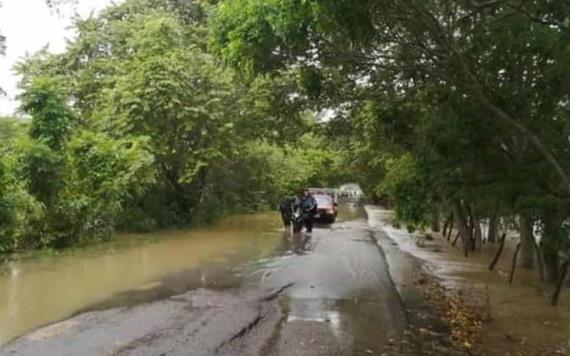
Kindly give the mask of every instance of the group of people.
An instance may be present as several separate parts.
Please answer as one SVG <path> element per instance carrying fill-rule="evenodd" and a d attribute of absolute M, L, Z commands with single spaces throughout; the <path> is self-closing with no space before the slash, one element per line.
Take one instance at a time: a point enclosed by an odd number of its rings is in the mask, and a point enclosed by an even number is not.
<path fill-rule="evenodd" d="M 312 232 L 314 217 L 314 215 L 317 211 L 317 200 L 312 196 L 308 190 L 304 190 L 298 197 L 288 197 L 281 201 L 279 208 L 284 225 L 286 229 L 290 228 L 293 222 L 293 214 L 296 209 L 299 209 L 302 215 L 303 223 L 308 233 Z"/>

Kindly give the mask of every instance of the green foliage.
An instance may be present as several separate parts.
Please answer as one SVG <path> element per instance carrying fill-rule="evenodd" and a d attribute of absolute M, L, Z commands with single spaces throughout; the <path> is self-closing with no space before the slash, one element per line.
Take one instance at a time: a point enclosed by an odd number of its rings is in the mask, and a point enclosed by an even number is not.
<path fill-rule="evenodd" d="M 7 117 L 0 117 L 0 152 L 6 153 L 12 150 L 17 139 L 25 134 L 28 124 L 27 120 L 20 119 Z"/>
<path fill-rule="evenodd" d="M 50 227 L 54 240 L 53 244 L 57 246 L 65 246 L 78 242 L 102 238 L 109 238 L 123 209 L 124 202 L 132 194 L 141 194 L 154 179 L 154 171 L 152 167 L 154 158 L 148 149 L 147 139 L 113 139 L 103 134 L 83 131 L 69 143 L 65 183 L 51 217 Z"/>
<path fill-rule="evenodd" d="M 566 3 L 545 0 L 514 2 L 507 1 L 471 2 L 416 0 L 299 1 L 293 0 L 226 0 L 219 5 L 213 23 L 212 49 L 226 62 L 250 77 L 261 74 L 278 76 L 291 71 L 298 73 L 300 86 L 289 94 L 304 96 L 307 107 L 334 108 L 339 114 L 330 124 L 333 132 L 344 135 L 342 148 L 350 165 L 359 173 L 361 185 L 371 195 L 388 194 L 395 200 L 399 216 L 416 224 L 426 220 L 434 203 L 442 204 L 449 213 L 451 202 L 464 206 L 473 219 L 486 218 L 498 211 L 503 215 L 529 214 L 544 224 L 544 252 L 550 275 L 556 275 L 560 257 L 569 255 L 567 222 L 570 218 L 567 202 L 570 197 L 570 103 L 569 28 L 570 8 Z"/>
<path fill-rule="evenodd" d="M 25 132 L 16 130 L 9 149 L 1 161 L 3 170 L 0 188 L 0 248 L 5 251 L 19 248 L 52 246 L 60 247 L 79 242 L 109 237 L 115 225 L 116 220 L 123 210 L 123 202 L 133 194 L 141 194 L 154 179 L 154 157 L 149 151 L 148 137 L 137 137 L 114 139 L 102 133 L 73 129 L 70 123 L 72 112 L 66 103 L 67 99 L 58 81 L 40 78 L 31 82 L 22 96 L 24 109 L 28 111 L 32 117 L 29 129 Z"/>
<path fill-rule="evenodd" d="M 293 62 L 300 61 L 309 64 L 315 60 L 315 45 L 336 43 L 341 47 L 353 46 L 357 43 L 368 43 L 373 39 L 374 31 L 370 11 L 375 3 L 369 0 L 355 1 L 325 1 L 273 0 L 269 1 L 259 0 L 228 0 L 221 3 L 212 22 L 213 34 L 212 48 L 228 62 L 250 75 L 257 73 L 274 71 L 282 68 Z"/>
<path fill-rule="evenodd" d="M 20 96 L 22 110 L 32 117 L 29 133 L 31 138 L 37 140 L 44 142 L 49 148 L 55 151 L 60 151 L 63 147 L 67 139 L 71 124 L 72 119 L 72 115 L 66 104 L 68 96 L 62 84 L 64 78 L 58 77 L 46 78 L 48 77 L 38 77 L 23 86 L 24 93 Z"/>
<path fill-rule="evenodd" d="M 271 208 L 286 194 L 290 195 L 305 187 L 334 185 L 349 172 L 344 166 L 344 156 L 324 133 L 307 103 L 309 98 L 317 98 L 324 89 L 320 86 L 321 74 L 316 67 L 305 66 L 305 71 L 284 70 L 277 75 L 243 78 L 231 68 L 224 67 L 208 50 L 213 35 L 209 15 L 214 5 L 210 1 L 128 0 L 111 6 L 99 14 L 73 23 L 77 34 L 62 54 L 51 54 L 45 49 L 25 58 L 16 68 L 22 79 L 21 109 L 29 118 L 22 123 L 0 120 L 1 135 L 0 152 L 5 153 L 0 159 L 0 251 L 9 251 L 22 248 L 63 247 L 110 238 L 115 229 L 146 231 L 161 228 L 205 223 L 228 214 Z M 283 34 L 292 40 L 304 38 L 304 31 L 291 31 L 286 24 L 302 19 L 291 12 L 291 17 L 281 18 Z M 291 46 L 291 54 L 298 52 L 301 46 Z M 312 9 L 299 3 L 300 8 Z"/>
<path fill-rule="evenodd" d="M 263 137 L 270 141 L 282 144 L 293 141 L 309 129 L 313 117 L 308 118 L 302 114 L 307 108 L 303 99 L 298 95 L 290 95 L 299 88 L 299 80 L 294 72 L 282 74 L 278 76 L 258 76 L 247 86 L 247 92 L 239 96 L 238 104 L 241 115 L 235 119 L 235 129 L 238 134 L 249 140 Z"/>
<path fill-rule="evenodd" d="M 321 137 L 311 134 L 304 134 L 295 145 L 282 146 L 266 141 L 254 141 L 247 144 L 242 151 L 215 166 L 208 177 L 205 188 L 203 208 L 196 217 L 200 223 L 236 211 L 252 211 L 275 207 L 284 196 L 290 196 L 298 194 L 302 189 L 313 186 L 319 187 L 336 186 L 342 178 L 342 159 Z"/>
<path fill-rule="evenodd" d="M 16 171 L 18 163 L 14 153 L 11 152 L 3 155 L 0 161 L 0 252 L 4 252 L 13 250 L 22 247 L 32 246 L 34 240 L 36 240 L 42 228 L 42 223 L 44 216 L 44 206 L 38 201 L 27 191 L 26 186 L 22 180 L 18 178 Z"/>
<path fill-rule="evenodd" d="M 258 72 L 267 71 L 280 67 L 282 63 L 282 53 L 271 53 L 276 48 L 280 48 L 286 52 L 285 41 L 276 33 L 278 24 L 290 21 L 287 15 L 294 15 L 298 13 L 296 8 L 291 11 L 278 11 L 286 9 L 280 7 L 284 4 L 279 0 L 267 1 L 255 1 L 237 0 L 229 2 L 221 2 L 218 11 L 218 16 L 214 19 L 213 44 L 214 51 L 219 52 L 229 63 L 241 67 L 246 73 L 253 74 Z M 298 31 L 306 31 L 301 20 L 298 24 Z M 287 31 L 286 35 L 295 36 L 295 31 Z"/>
<path fill-rule="evenodd" d="M 387 159 L 385 163 L 386 174 L 378 189 L 378 196 L 386 195 L 391 197 L 396 201 L 396 205 L 395 209 L 399 220 L 408 222 L 416 226 L 423 226 L 430 211 L 430 187 L 427 181 L 427 176 L 413 156 L 409 154 L 405 154 L 399 157 Z"/>
<path fill-rule="evenodd" d="M 19 174 L 28 185 L 28 191 L 38 200 L 48 207 L 52 207 L 57 197 L 58 192 L 60 188 L 65 163 L 64 158 L 60 152 L 56 152 L 49 147 L 43 140 L 38 141 L 31 139 L 22 139 L 19 143 Z"/>
<path fill-rule="evenodd" d="M 42 244 L 45 235 L 42 235 L 43 222 L 45 217 L 45 211 L 42 204 L 40 203 L 26 191 L 25 187 L 16 185 L 8 185 L 1 194 L 0 201 L 0 252 L 9 252 L 21 248 L 32 248 Z"/>
<path fill-rule="evenodd" d="M 104 94 L 99 103 L 95 119 L 98 126 L 115 137 L 123 137 L 144 135 L 149 137 L 149 147 L 155 159 L 155 167 L 159 182 L 154 188 L 154 194 L 171 197 L 173 201 L 160 203 L 155 209 L 160 209 L 160 205 L 167 204 L 170 213 L 160 219 L 158 226 L 189 223 L 200 201 L 205 180 L 211 165 L 221 160 L 234 149 L 235 141 L 232 122 L 235 102 L 232 74 L 216 66 L 210 56 L 194 46 L 187 44 L 183 26 L 174 18 L 162 15 L 141 18 L 141 30 L 132 39 L 135 56 L 121 62 L 122 74 L 114 77 L 115 83 L 112 88 L 105 89 Z M 145 197 L 140 195 L 138 204 L 144 204 Z M 152 213 L 159 218 L 164 215 Z"/>
<path fill-rule="evenodd" d="M 61 85 L 61 78 L 52 78 L 38 77 L 24 86 L 24 91 L 21 96 L 22 110 L 32 117 L 31 123 L 28 132 L 30 140 L 23 142 L 22 174 L 28 183 L 30 193 L 49 208 L 53 206 L 60 188 L 62 172 L 65 168 L 64 164 L 63 149 L 68 138 L 71 125 L 71 112 L 66 103 L 67 97 L 65 90 Z"/>

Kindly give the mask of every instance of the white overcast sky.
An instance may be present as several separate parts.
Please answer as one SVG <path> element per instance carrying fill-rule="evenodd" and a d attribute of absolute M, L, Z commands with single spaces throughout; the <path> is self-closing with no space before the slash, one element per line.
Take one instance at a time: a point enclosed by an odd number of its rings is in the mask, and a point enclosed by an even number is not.
<path fill-rule="evenodd" d="M 27 53 L 33 53 L 47 45 L 52 52 L 62 52 L 65 48 L 66 40 L 74 37 L 73 31 L 69 29 L 72 15 L 76 13 L 83 17 L 89 16 L 92 12 L 96 12 L 113 2 L 116 3 L 121 1 L 103 0 L 79 0 L 73 5 L 62 5 L 59 9 L 59 14 L 47 7 L 45 0 L 0 0 L 0 33 L 6 37 L 6 55 L 0 58 L 0 85 L 7 93 L 7 97 L 0 97 L 0 115 L 8 115 L 14 113 L 18 105 L 16 101 L 18 77 L 14 74 L 12 67 Z"/>

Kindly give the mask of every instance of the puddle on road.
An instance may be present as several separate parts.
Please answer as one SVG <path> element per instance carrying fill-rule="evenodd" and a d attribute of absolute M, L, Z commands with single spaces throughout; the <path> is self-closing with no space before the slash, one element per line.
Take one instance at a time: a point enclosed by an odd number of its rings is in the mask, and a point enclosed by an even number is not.
<path fill-rule="evenodd" d="M 297 298 L 286 295 L 280 299 L 280 304 L 285 316 L 278 335 L 273 347 L 266 355 L 277 354 L 302 354 L 343 355 L 394 354 L 387 351 L 393 351 L 399 347 L 399 339 L 403 333 L 402 325 L 397 319 L 398 310 L 382 298 L 378 298 L 376 292 L 370 291 L 365 293 L 359 298 L 326 299 L 316 298 Z M 291 345 L 305 345 L 300 347 Z"/>

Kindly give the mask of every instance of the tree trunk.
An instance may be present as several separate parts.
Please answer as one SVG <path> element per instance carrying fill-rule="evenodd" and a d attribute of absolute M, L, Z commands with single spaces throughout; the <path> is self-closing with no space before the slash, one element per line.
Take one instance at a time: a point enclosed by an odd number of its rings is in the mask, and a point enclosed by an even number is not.
<path fill-rule="evenodd" d="M 560 250 L 559 239 L 561 220 L 552 214 L 546 214 L 540 218 L 544 221 L 544 229 L 540 244 L 540 248 L 544 260 L 547 279 L 548 283 L 557 283 L 559 280 L 560 257 L 559 252 Z"/>
<path fill-rule="evenodd" d="M 521 214 L 519 220 L 519 227 L 521 250 L 521 257 L 519 263 L 520 267 L 527 269 L 534 269 L 535 267 L 534 242 L 533 244 L 534 236 L 532 230 L 532 221 L 530 217 L 526 214 Z"/>
<path fill-rule="evenodd" d="M 439 205 L 435 204 L 434 205 L 432 212 L 431 230 L 434 232 L 439 232 L 440 230 L 440 209 Z"/>
<path fill-rule="evenodd" d="M 464 208 L 465 216 L 467 224 L 468 229 L 470 233 L 470 236 L 473 237 L 474 233 L 474 227 L 472 210 L 468 204 L 463 204 Z"/>
<path fill-rule="evenodd" d="M 455 247 L 460 236 L 461 235 L 459 231 L 456 234 L 456 235 L 452 244 L 452 247 Z"/>
<path fill-rule="evenodd" d="M 193 193 L 189 195 L 189 207 L 187 211 L 188 217 L 190 221 L 199 217 L 198 213 L 203 201 L 206 183 L 207 183 L 208 170 L 206 167 L 202 167 L 196 175 L 189 187 L 188 191 Z"/>
<path fill-rule="evenodd" d="M 550 283 L 556 283 L 559 278 L 559 257 L 556 252 L 550 251 L 551 247 L 542 247 L 541 245 L 541 250 L 543 253 L 545 263 L 547 280 Z"/>
<path fill-rule="evenodd" d="M 469 204 L 465 204 L 465 209 L 467 213 L 466 217 L 468 217 L 468 225 L 467 223 L 469 233 L 469 237 L 471 249 L 471 251 L 475 251 L 477 250 L 477 246 L 475 238 L 475 230 L 476 220 L 474 216 L 474 213 Z"/>
<path fill-rule="evenodd" d="M 489 270 L 493 270 L 499 259 L 502 253 L 504 246 L 506 238 L 506 233 L 503 233 L 501 238 L 499 247 L 495 256 L 493 260 L 489 266 Z"/>
<path fill-rule="evenodd" d="M 468 256 L 468 252 L 473 250 L 473 246 L 471 234 L 469 230 L 470 228 L 467 223 L 467 222 L 462 203 L 460 201 L 456 201 L 453 203 L 454 215 L 457 219 L 459 234 L 461 238 L 464 256 L 466 257 Z"/>
<path fill-rule="evenodd" d="M 544 258 L 540 247 L 536 240 L 537 239 L 532 238 L 531 241 L 533 243 L 533 247 L 537 261 L 539 269 L 539 275 L 541 282 L 547 281 L 546 280 L 546 274 Z"/>
<path fill-rule="evenodd" d="M 509 277 L 509 285 L 513 284 L 512 283 L 512 282 L 516 268 L 516 263 L 519 252 L 521 247 L 521 243 L 518 243 L 516 246 L 515 252 L 513 256 L 510 274 Z"/>
<path fill-rule="evenodd" d="M 490 217 L 489 222 L 488 237 L 487 239 L 489 243 L 496 243 L 497 241 L 498 226 L 499 220 L 498 214 L 496 210 L 493 210 L 493 211 Z"/>
<path fill-rule="evenodd" d="M 474 230 L 473 240 L 475 249 L 480 252 L 482 248 L 482 233 L 481 226 L 479 220 L 476 216 L 472 215 Z"/>
<path fill-rule="evenodd" d="M 453 215 L 454 214 L 450 213 L 444 223 L 443 230 L 442 229 L 442 234 L 445 238 L 448 234 L 448 229 L 449 229 L 451 224 L 452 224 L 453 219 Z"/>
<path fill-rule="evenodd" d="M 551 301 L 552 305 L 557 305 L 560 293 L 565 283 L 567 276 L 568 270 L 570 266 L 570 259 L 567 259 L 563 264 L 561 267 L 560 272 L 560 277 L 558 281 L 557 282 L 556 288 L 552 296 L 552 300 Z"/>
<path fill-rule="evenodd" d="M 453 217 L 450 223 L 450 225 L 448 229 L 447 241 L 450 241 L 454 226 L 454 220 Z"/>

